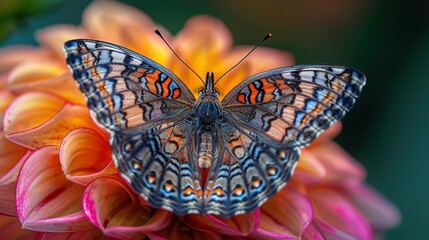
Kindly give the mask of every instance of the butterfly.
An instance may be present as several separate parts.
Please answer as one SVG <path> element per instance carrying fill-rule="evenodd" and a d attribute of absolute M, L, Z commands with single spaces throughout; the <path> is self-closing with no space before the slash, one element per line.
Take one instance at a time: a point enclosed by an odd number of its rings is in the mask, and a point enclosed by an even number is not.
<path fill-rule="evenodd" d="M 257 74 L 242 81 L 221 100 L 215 87 L 214 73 L 207 73 L 206 79 L 197 99 L 182 81 L 174 73 L 150 59 L 123 47 L 102 41 L 78 39 L 67 41 L 64 46 L 68 65 L 80 89 L 86 97 L 87 104 L 101 126 L 110 133 L 110 143 L 113 153 L 113 158 L 121 176 L 129 183 L 134 191 L 139 194 L 155 208 L 163 208 L 180 215 L 189 214 L 213 214 L 228 218 L 232 216 L 253 211 L 286 185 L 293 173 L 300 155 L 300 149 L 308 145 L 325 130 L 352 108 L 366 81 L 364 74 L 352 68 L 328 65 L 299 65 L 274 69 Z"/>

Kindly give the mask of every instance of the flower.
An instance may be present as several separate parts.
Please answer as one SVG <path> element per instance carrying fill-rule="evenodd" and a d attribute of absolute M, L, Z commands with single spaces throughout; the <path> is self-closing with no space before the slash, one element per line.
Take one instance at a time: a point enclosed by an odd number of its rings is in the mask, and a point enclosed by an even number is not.
<path fill-rule="evenodd" d="M 92 121 L 84 100 L 65 64 L 62 45 L 66 40 L 77 38 L 91 38 L 109 41 L 132 49 L 162 64 L 184 80 L 195 96 L 202 83 L 172 53 L 153 32 L 154 27 L 161 29 L 164 36 L 181 57 L 198 73 L 213 71 L 218 77 L 251 48 L 246 46 L 233 47 L 231 34 L 221 21 L 208 16 L 197 16 L 190 19 L 182 30 L 174 37 L 137 9 L 115 2 L 99 1 L 91 4 L 84 13 L 82 26 L 56 25 L 40 30 L 36 35 L 42 47 L 12 46 L 0 50 L 0 116 L 3 120 L 0 135 L 0 229 L 17 238 L 34 236 L 39 239 L 54 239 L 65 238 L 78 239 L 95 238 L 140 239 L 146 237 L 154 239 L 178 238 L 254 238 L 311 239 L 344 238 L 372 239 L 376 234 L 394 226 L 399 220 L 399 214 L 395 207 L 364 182 L 365 170 L 331 139 L 340 132 L 341 124 L 336 124 L 320 137 L 308 148 L 304 149 L 295 173 L 288 185 L 255 212 L 226 219 L 211 215 L 196 215 L 176 216 L 165 210 L 152 208 L 134 192 L 119 176 L 113 163 L 107 134 Z M 244 78 L 264 70 L 292 64 L 294 60 L 289 53 L 261 47 L 223 79 L 218 85 L 221 94 L 225 94 Z"/>

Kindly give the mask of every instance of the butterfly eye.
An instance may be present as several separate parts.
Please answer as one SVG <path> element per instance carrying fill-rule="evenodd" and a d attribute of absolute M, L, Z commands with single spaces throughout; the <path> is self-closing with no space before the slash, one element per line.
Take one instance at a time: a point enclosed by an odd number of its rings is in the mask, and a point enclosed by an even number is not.
<path fill-rule="evenodd" d="M 219 92 L 220 92 L 218 88 L 214 88 L 213 92 L 214 90 L 214 94 L 215 92 L 217 96 L 219 96 Z"/>
<path fill-rule="evenodd" d="M 205 88 L 204 87 L 200 87 L 198 90 L 199 95 L 203 94 L 204 92 L 205 94 Z"/>

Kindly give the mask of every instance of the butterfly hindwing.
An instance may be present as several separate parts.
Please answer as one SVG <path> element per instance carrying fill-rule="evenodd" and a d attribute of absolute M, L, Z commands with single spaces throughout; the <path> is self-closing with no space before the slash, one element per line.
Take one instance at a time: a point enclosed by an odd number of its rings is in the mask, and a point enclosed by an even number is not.
<path fill-rule="evenodd" d="M 189 156 L 188 147 L 189 136 L 192 126 L 185 121 L 180 121 L 173 123 L 166 123 L 162 124 L 138 134 L 133 135 L 118 133 L 111 139 L 111 145 L 113 150 L 115 163 L 121 174 L 131 185 L 134 190 L 142 195 L 154 207 L 167 209 L 178 214 L 197 213 L 201 213 L 202 209 L 201 199 L 198 198 L 198 190 L 201 189 L 199 181 L 199 172 Z"/>
<path fill-rule="evenodd" d="M 262 204 L 270 197 L 283 187 L 292 174 L 297 162 L 299 155 L 299 148 L 277 148 L 259 139 L 252 133 L 234 124 L 235 119 L 228 119 L 224 124 L 222 130 L 223 131 L 222 138 L 224 142 L 222 161 L 218 163 L 217 167 L 212 170 L 208 183 L 206 187 L 209 191 L 205 199 L 205 210 L 209 213 L 220 215 L 227 217 L 252 211 Z"/>
<path fill-rule="evenodd" d="M 120 46 L 104 42 L 92 40 L 72 40 L 65 43 L 64 47 L 68 64 L 81 90 L 85 94 L 88 105 L 96 115 L 97 119 L 106 129 L 116 131 L 123 129 L 140 128 L 146 123 L 152 123 L 172 117 L 181 112 L 190 110 L 195 99 L 185 84 L 167 69 L 147 58 Z"/>

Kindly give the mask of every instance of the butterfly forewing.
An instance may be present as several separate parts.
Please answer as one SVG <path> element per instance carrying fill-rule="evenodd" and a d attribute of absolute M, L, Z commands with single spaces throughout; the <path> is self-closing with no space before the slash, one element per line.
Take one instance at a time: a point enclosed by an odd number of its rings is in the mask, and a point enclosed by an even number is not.
<path fill-rule="evenodd" d="M 95 112 L 98 120 L 105 128 L 115 131 L 136 128 L 142 128 L 145 123 L 151 123 L 164 120 L 171 117 L 178 113 L 191 110 L 195 99 L 186 86 L 171 72 L 153 61 L 122 47 L 109 43 L 91 40 L 73 40 L 65 43 L 65 49 L 68 64 L 81 90 L 85 94 L 89 108 Z"/>
<path fill-rule="evenodd" d="M 229 93 L 222 101 L 224 109 L 245 128 L 258 134 L 263 138 L 269 137 L 273 143 L 278 143 L 286 147 L 302 147 L 307 145 L 333 123 L 343 117 L 345 113 L 352 108 L 365 83 L 365 76 L 360 72 L 354 69 L 336 66 L 322 65 L 301 65 L 276 69 L 258 74 L 242 82 Z"/>

